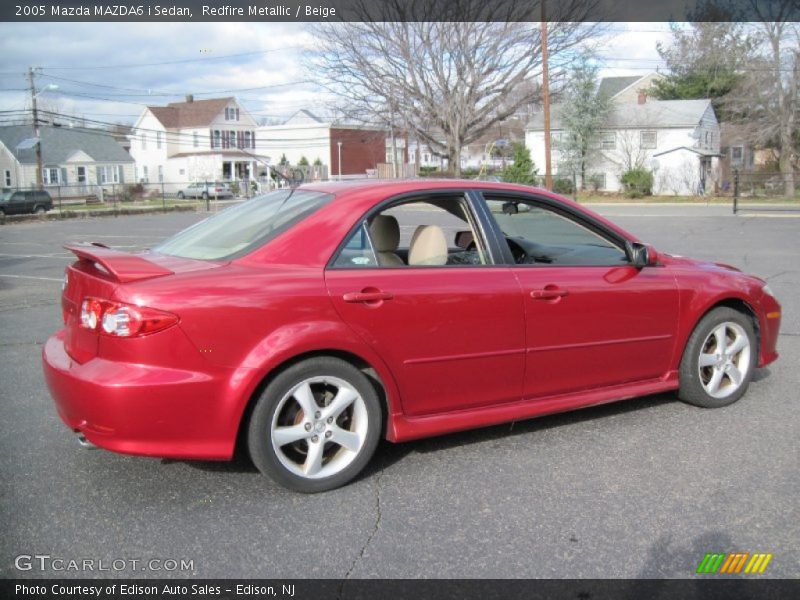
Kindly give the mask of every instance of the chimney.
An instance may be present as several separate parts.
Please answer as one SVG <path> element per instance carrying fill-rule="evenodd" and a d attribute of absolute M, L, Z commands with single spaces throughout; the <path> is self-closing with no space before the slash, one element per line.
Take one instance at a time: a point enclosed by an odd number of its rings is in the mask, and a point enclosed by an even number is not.
<path fill-rule="evenodd" d="M 637 101 L 639 105 L 642 105 L 646 103 L 647 97 L 647 93 L 645 90 L 641 90 L 638 92 L 638 96 Z"/>
<path fill-rule="evenodd" d="M 185 97 L 186 103 L 192 103 L 194 99 L 192 94 L 187 94 Z"/>

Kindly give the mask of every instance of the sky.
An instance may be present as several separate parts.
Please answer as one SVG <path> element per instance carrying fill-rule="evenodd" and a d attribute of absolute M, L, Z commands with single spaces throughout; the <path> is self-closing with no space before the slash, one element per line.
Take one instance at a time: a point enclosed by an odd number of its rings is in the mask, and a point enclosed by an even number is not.
<path fill-rule="evenodd" d="M 30 108 L 27 75 L 28 66 L 37 67 L 35 78 L 40 108 L 98 121 L 132 124 L 147 105 L 162 105 L 181 100 L 191 92 L 198 99 L 235 95 L 260 123 L 263 119 L 281 121 L 302 108 L 322 117 L 330 115 L 329 104 L 314 81 L 314 74 L 303 67 L 303 53 L 316 45 L 310 23 L 0 23 L 0 111 L 15 111 Z M 643 75 L 660 65 L 655 42 L 670 40 L 668 23 L 609 23 L 607 33 L 598 46 L 601 75 Z"/>

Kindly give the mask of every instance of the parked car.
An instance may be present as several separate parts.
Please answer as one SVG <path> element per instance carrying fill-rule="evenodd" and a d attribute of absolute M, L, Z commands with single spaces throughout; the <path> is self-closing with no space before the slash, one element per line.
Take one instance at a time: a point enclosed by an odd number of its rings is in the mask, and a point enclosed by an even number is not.
<path fill-rule="evenodd" d="M 693 260 L 660 252 L 592 211 L 552 193 L 521 185 L 454 180 L 420 181 L 324 183 L 274 191 L 219 213 L 145 252 L 134 254 L 90 244 L 68 245 L 78 260 L 66 269 L 62 299 L 64 326 L 43 347 L 44 372 L 59 414 L 67 426 L 93 445 L 121 453 L 190 459 L 231 459 L 238 440 L 243 442 L 257 468 L 286 487 L 315 493 L 343 485 L 363 470 L 381 437 L 397 442 L 601 404 L 642 395 L 674 391 L 686 402 L 703 407 L 722 407 L 743 396 L 756 368 L 774 362 L 782 309 L 764 281 L 730 266 Z M 526 205 L 528 211 L 493 212 L 491 203 Z"/>
<path fill-rule="evenodd" d="M 53 209 L 53 202 L 49 192 L 42 190 L 11 190 L 4 191 L 0 197 L 0 215 L 4 214 L 8 215 L 32 213 L 43 214 L 47 211 Z"/>
<path fill-rule="evenodd" d="M 200 198 L 204 199 L 213 198 L 232 198 L 234 195 L 228 183 L 212 182 L 195 182 L 177 192 L 177 197 L 181 199 L 186 198 Z"/>

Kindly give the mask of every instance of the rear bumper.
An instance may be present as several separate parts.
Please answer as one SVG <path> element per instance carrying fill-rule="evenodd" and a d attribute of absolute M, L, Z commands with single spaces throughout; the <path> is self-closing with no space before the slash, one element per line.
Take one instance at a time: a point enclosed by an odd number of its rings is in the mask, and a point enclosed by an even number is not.
<path fill-rule="evenodd" d="M 94 358 L 82 364 L 73 361 L 65 350 L 62 331 L 49 338 L 43 349 L 43 366 L 45 378 L 59 415 L 69 428 L 84 435 L 89 442 L 101 448 L 127 454 L 190 459 L 229 459 L 233 453 L 241 412 L 241 400 L 233 397 L 228 383 L 232 372 L 199 372 L 137 364 L 123 363 Z"/>

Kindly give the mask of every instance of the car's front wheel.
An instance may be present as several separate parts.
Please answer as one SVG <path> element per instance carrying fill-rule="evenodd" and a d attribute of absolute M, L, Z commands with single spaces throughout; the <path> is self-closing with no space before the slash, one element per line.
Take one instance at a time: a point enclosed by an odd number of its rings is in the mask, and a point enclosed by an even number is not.
<path fill-rule="evenodd" d="M 180 199 L 184 199 L 185 197 L 184 193 L 183 191 L 179 191 L 177 194 L 177 198 Z"/>
<path fill-rule="evenodd" d="M 711 408 L 726 406 L 738 400 L 746 391 L 755 370 L 757 357 L 757 342 L 752 320 L 746 315 L 729 307 L 720 307 L 709 312 L 699 323 L 688 340 L 681 363 L 679 396 L 682 400 L 700 407 Z"/>
<path fill-rule="evenodd" d="M 317 357 L 293 365 L 282 372 L 265 388 L 253 411 L 248 428 L 248 446 L 251 458 L 260 471 L 288 488 L 305 493 L 326 491 L 343 485 L 356 476 L 366 465 L 374 453 L 381 433 L 382 411 L 376 391 L 365 375 L 351 364 L 335 357 Z"/>

